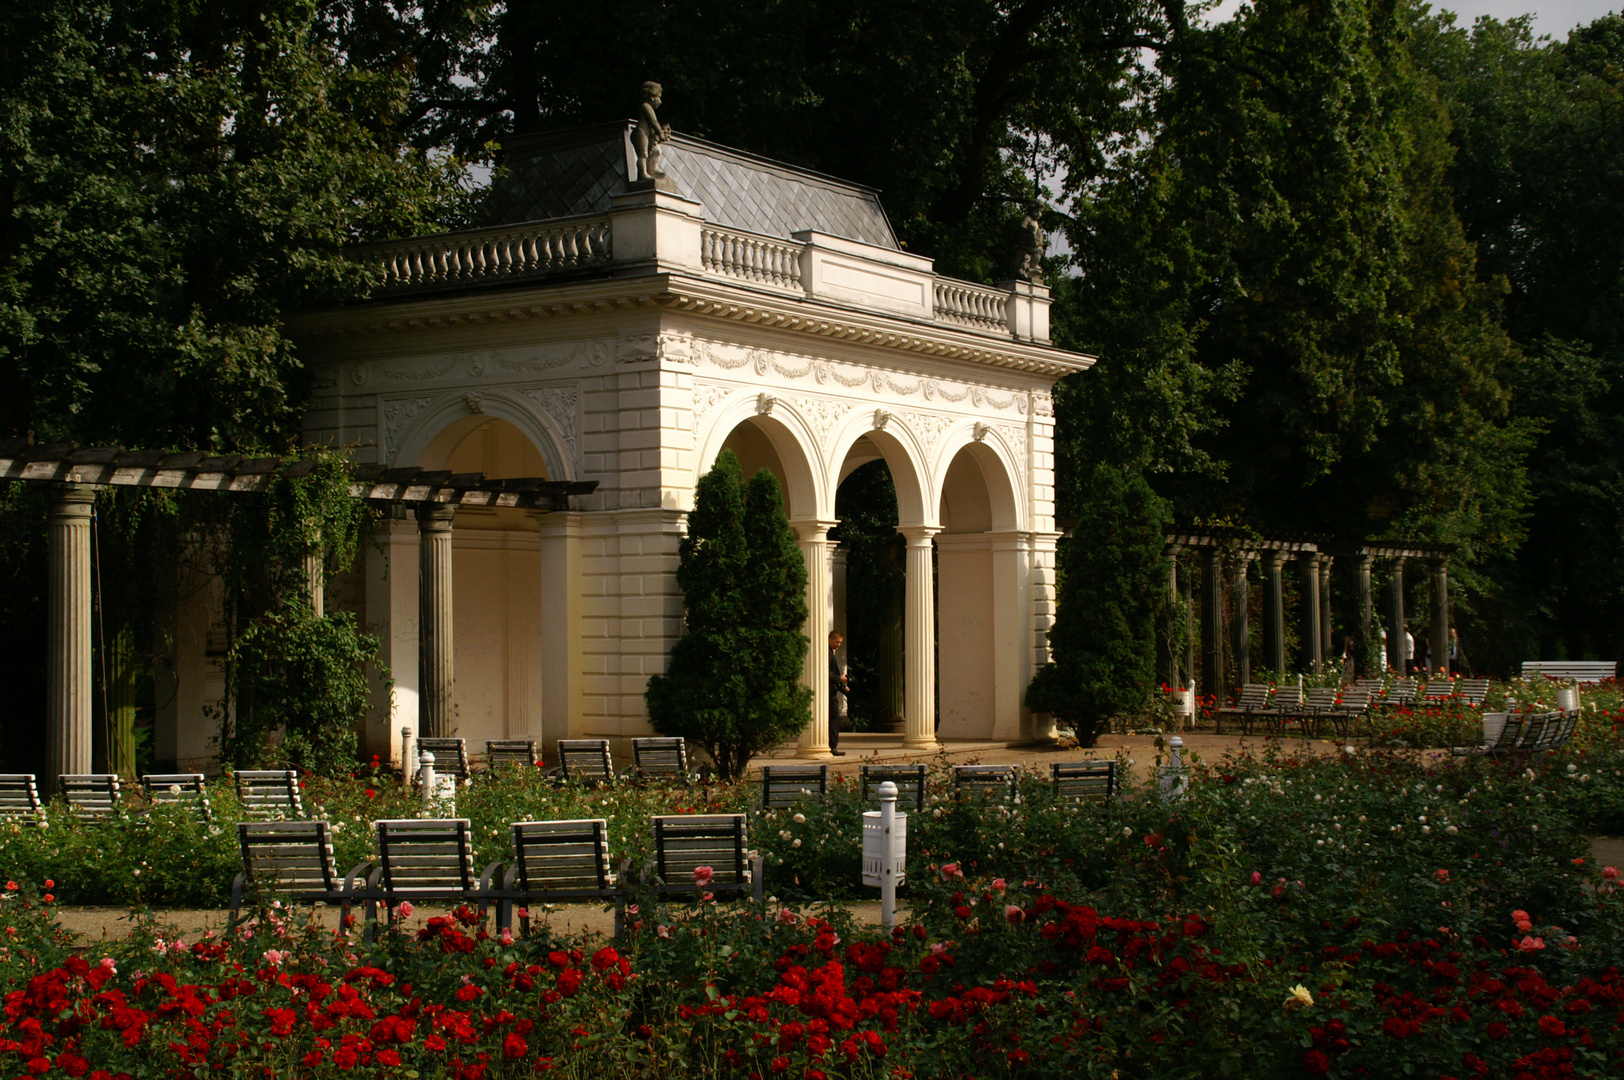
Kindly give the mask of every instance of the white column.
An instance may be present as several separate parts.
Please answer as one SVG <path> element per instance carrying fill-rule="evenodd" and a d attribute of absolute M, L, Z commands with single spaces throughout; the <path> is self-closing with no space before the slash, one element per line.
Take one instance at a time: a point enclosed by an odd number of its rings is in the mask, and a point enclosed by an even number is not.
<path fill-rule="evenodd" d="M 829 545 L 831 594 L 832 596 L 830 629 L 847 634 L 846 616 L 847 612 L 846 592 L 848 549 L 843 545 Z"/>
<path fill-rule="evenodd" d="M 452 533 L 455 505 L 423 503 L 416 510 L 420 534 L 419 605 L 420 612 L 419 715 L 417 734 L 421 737 L 443 737 L 451 735 L 455 724 L 454 702 L 453 599 Z"/>
<path fill-rule="evenodd" d="M 547 746 L 584 732 L 582 688 L 583 629 L 581 620 L 583 515 L 576 512 L 556 512 L 540 516 L 541 558 L 540 596 L 541 612 L 541 633 L 542 735 Z"/>
<path fill-rule="evenodd" d="M 1024 707 L 1025 690 L 1036 670 L 1032 663 L 1033 650 L 1028 647 L 1029 614 L 1032 603 L 1031 533 L 1016 531 L 988 533 L 991 546 L 992 570 L 994 678 L 995 696 L 993 738 L 1008 741 L 1018 741 L 1041 736 L 1032 726 L 1030 713 Z"/>
<path fill-rule="evenodd" d="M 400 763 L 403 751 L 400 730 L 405 727 L 416 733 L 419 714 L 418 696 L 419 658 L 419 529 L 403 516 L 391 516 L 374 528 L 373 541 L 365 551 L 365 585 L 367 630 L 380 640 L 379 662 L 393 673 L 393 688 L 380 688 L 367 726 L 366 751 Z M 406 508 L 395 508 L 403 515 Z"/>
<path fill-rule="evenodd" d="M 84 774 L 92 770 L 91 599 L 90 531 L 95 491 L 79 485 L 59 485 L 53 492 L 48 521 L 49 538 L 47 772 L 43 786 L 46 792 L 54 792 L 59 774 Z"/>
<path fill-rule="evenodd" d="M 827 534 L 839 522 L 834 520 L 800 519 L 790 522 L 796 531 L 807 574 L 806 597 L 808 612 L 804 632 L 810 643 L 803 669 L 803 683 L 813 689 L 812 720 L 802 731 L 797 740 L 797 757 L 813 757 L 829 753 L 828 723 L 831 706 L 828 689 L 829 671 L 828 637 L 831 624 L 832 593 Z"/>
<path fill-rule="evenodd" d="M 904 746 L 911 749 L 934 748 L 937 744 L 935 733 L 935 635 L 933 539 L 942 530 L 936 526 L 899 526 L 898 530 L 907 540 L 905 620 L 905 727 Z"/>

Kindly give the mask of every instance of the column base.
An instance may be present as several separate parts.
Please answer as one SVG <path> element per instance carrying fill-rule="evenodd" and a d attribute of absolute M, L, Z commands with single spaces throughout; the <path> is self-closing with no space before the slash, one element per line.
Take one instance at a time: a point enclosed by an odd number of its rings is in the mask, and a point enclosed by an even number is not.
<path fill-rule="evenodd" d="M 905 737 L 902 744 L 904 749 L 914 750 L 919 749 L 938 749 L 941 744 L 934 736 L 926 739 L 915 739 Z"/>

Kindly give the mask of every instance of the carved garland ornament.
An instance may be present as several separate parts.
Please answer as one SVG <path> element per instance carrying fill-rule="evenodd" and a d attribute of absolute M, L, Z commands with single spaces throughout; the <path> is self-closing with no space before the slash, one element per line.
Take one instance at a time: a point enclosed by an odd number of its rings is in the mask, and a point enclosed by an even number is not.
<path fill-rule="evenodd" d="M 394 463 L 399 452 L 401 437 L 407 427 L 433 400 L 429 397 L 412 398 L 379 401 L 379 409 L 386 463 Z"/>
<path fill-rule="evenodd" d="M 571 385 L 527 389 L 524 393 L 557 427 L 564 437 L 566 458 L 571 462 L 574 473 L 578 478 L 583 472 L 583 465 L 579 446 L 578 387 Z"/>

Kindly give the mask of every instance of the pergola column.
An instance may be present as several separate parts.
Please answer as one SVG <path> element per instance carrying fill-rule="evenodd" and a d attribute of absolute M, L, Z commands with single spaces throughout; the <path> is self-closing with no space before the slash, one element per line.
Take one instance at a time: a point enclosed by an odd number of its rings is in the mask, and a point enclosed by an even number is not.
<path fill-rule="evenodd" d="M 1431 664 L 1433 669 L 1450 674 L 1448 653 L 1450 612 L 1448 596 L 1448 559 L 1440 558 L 1432 561 L 1432 601 L 1430 639 Z"/>
<path fill-rule="evenodd" d="M 42 786 L 47 793 L 56 791 L 58 775 L 88 773 L 92 770 L 91 531 L 94 491 L 87 486 L 59 485 L 54 489 L 48 519 L 49 540 L 47 773 Z"/>
<path fill-rule="evenodd" d="M 1375 632 L 1372 591 L 1372 573 L 1374 557 L 1367 554 L 1359 554 L 1357 566 L 1357 585 L 1361 632 L 1358 647 L 1357 667 L 1362 674 L 1370 674 L 1364 669 L 1368 662 L 1370 645 Z"/>
<path fill-rule="evenodd" d="M 1320 614 L 1319 566 L 1317 553 L 1304 553 L 1298 556 L 1301 584 L 1300 592 L 1301 626 L 1299 650 L 1299 665 L 1304 672 L 1319 674 L 1322 669 Z"/>
<path fill-rule="evenodd" d="M 1231 620 L 1232 654 L 1234 658 L 1237 684 L 1244 685 L 1250 681 L 1249 626 L 1247 569 L 1253 553 L 1242 550 L 1234 555 L 1231 562 L 1231 597 L 1232 601 Z"/>
<path fill-rule="evenodd" d="M 1390 576 L 1388 602 L 1388 641 L 1387 646 L 1389 663 L 1398 675 L 1403 676 L 1405 672 L 1404 637 L 1405 614 L 1404 609 L 1404 556 L 1394 556 L 1389 561 Z"/>
<path fill-rule="evenodd" d="M 419 710 L 418 735 L 422 737 L 445 737 L 451 735 L 454 726 L 453 567 L 452 535 L 455 506 L 441 503 L 419 503 L 416 510 L 420 534 L 419 565 L 419 612 L 420 634 L 419 661 Z"/>
<path fill-rule="evenodd" d="M 1181 549 L 1179 545 L 1168 545 L 1165 554 L 1168 572 L 1168 617 L 1170 621 L 1177 617 L 1179 593 L 1179 553 Z M 1168 644 L 1163 646 L 1166 654 L 1161 658 L 1165 665 L 1165 681 L 1167 685 L 1177 688 L 1184 685 L 1180 678 L 1180 663 L 1183 658 L 1173 653 L 1170 637 Z"/>
<path fill-rule="evenodd" d="M 904 746 L 910 748 L 935 747 L 935 616 L 933 539 L 942 529 L 935 526 L 900 526 L 897 531 L 906 538 L 905 659 L 905 725 Z"/>
<path fill-rule="evenodd" d="M 1196 667 L 1194 581 L 1193 569 L 1187 565 L 1179 584 L 1184 602 L 1182 614 L 1184 622 L 1184 645 L 1183 672 L 1186 685 L 1193 686 L 1195 682 Z"/>
<path fill-rule="evenodd" d="M 1263 638 L 1264 663 L 1273 672 L 1283 672 L 1286 666 L 1283 591 L 1283 566 L 1287 556 L 1283 550 L 1271 549 L 1263 554 L 1262 565 L 1264 573 Z"/>
<path fill-rule="evenodd" d="M 1331 604 L 1331 573 L 1334 560 L 1333 556 L 1322 553 L 1318 556 L 1318 566 L 1320 593 L 1319 611 L 1321 630 L 1321 660 L 1328 663 L 1335 657 L 1339 656 L 1335 641 L 1335 630 Z"/>
<path fill-rule="evenodd" d="M 830 753 L 828 734 L 832 704 L 829 693 L 829 654 L 828 637 L 831 627 L 831 572 L 828 533 L 839 521 L 813 520 L 792 520 L 807 573 L 806 600 L 809 611 L 804 630 L 810 644 L 803 668 L 803 683 L 813 691 L 812 720 L 798 735 L 797 757 L 814 757 Z"/>
<path fill-rule="evenodd" d="M 1202 648 L 1202 676 L 1200 692 L 1204 694 L 1217 694 L 1223 681 L 1222 646 L 1223 629 L 1221 615 L 1221 562 L 1219 549 L 1210 546 L 1202 548 L 1203 564 Z"/>
<path fill-rule="evenodd" d="M 305 578 L 305 592 L 315 618 L 323 618 L 325 611 L 325 571 L 324 548 L 318 531 L 317 541 L 302 560 L 302 567 Z"/>

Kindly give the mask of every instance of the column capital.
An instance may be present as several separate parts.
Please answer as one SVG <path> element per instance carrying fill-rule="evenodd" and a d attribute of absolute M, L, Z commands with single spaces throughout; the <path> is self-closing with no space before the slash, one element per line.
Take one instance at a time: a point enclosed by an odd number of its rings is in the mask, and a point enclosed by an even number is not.
<path fill-rule="evenodd" d="M 97 494 L 94 486 L 81 484 L 59 484 L 53 486 L 51 493 L 51 515 L 73 518 L 89 518 Z"/>
<path fill-rule="evenodd" d="M 840 519 L 802 518 L 791 518 L 788 523 L 795 531 L 801 543 L 826 541 L 828 532 L 840 524 Z"/>
<path fill-rule="evenodd" d="M 935 537 L 944 531 L 943 527 L 932 525 L 898 525 L 895 530 L 907 540 L 910 547 L 928 546 Z"/>
<path fill-rule="evenodd" d="M 1270 548 L 1262 552 L 1261 559 L 1263 565 L 1271 570 L 1278 570 L 1282 568 L 1288 556 L 1287 552 L 1278 548 Z"/>
<path fill-rule="evenodd" d="M 421 530 L 425 532 L 438 531 L 449 531 L 452 527 L 457 508 L 455 504 L 428 502 L 418 503 L 415 509 L 415 515 Z"/>

